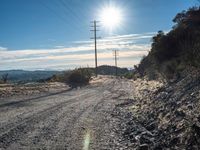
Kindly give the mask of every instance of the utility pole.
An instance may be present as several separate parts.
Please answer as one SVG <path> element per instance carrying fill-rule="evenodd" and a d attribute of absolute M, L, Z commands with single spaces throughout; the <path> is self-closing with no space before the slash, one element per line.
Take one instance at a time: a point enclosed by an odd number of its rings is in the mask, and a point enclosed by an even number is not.
<path fill-rule="evenodd" d="M 115 71 L 116 77 L 118 74 L 117 61 L 118 57 L 117 59 L 118 53 L 118 52 L 119 51 L 115 50 L 113 52 L 114 54 L 115 64 L 116 70 Z"/>
<path fill-rule="evenodd" d="M 95 74 L 97 78 L 98 71 L 97 68 L 98 67 L 97 64 L 98 66 L 97 61 L 97 39 L 101 38 L 99 37 L 97 37 L 97 31 L 100 31 L 96 29 L 100 26 L 97 26 L 97 24 L 99 21 L 94 20 L 92 23 L 94 24 L 90 27 L 94 28 L 90 31 L 94 32 L 94 37 L 90 39 L 94 39 L 94 43 L 95 53 Z"/>

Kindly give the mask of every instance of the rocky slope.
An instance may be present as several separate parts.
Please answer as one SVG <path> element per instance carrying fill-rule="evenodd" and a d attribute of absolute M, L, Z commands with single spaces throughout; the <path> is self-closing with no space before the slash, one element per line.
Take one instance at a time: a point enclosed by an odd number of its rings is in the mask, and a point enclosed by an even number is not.
<path fill-rule="evenodd" d="M 129 149 L 152 149 L 156 150 L 169 149 L 181 149 L 196 150 L 200 149 L 200 104 L 200 78 L 199 71 L 194 71 L 190 70 L 184 73 L 186 74 L 179 80 L 170 84 L 163 84 L 156 81 L 148 81 L 139 79 L 134 82 L 134 96 L 133 100 L 127 101 L 127 103 L 123 103 L 116 108 L 116 112 L 118 112 L 118 116 L 119 120 L 124 120 L 124 123 L 120 123 L 116 118 L 116 125 L 118 121 L 118 124 L 122 130 L 121 134 L 126 141 L 128 140 Z"/>

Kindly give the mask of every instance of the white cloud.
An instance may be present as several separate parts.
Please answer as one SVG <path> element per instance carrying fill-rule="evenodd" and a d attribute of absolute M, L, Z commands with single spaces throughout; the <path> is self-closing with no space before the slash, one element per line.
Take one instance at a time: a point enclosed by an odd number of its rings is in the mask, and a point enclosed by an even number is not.
<path fill-rule="evenodd" d="M 93 41 L 74 41 L 75 46 L 69 47 L 57 46 L 53 49 L 41 49 L 37 50 L 33 49 L 19 50 L 9 50 L 5 51 L 5 49 L 0 51 L 0 70 L 7 69 L 34 69 L 38 68 L 43 69 L 62 69 L 73 68 L 79 66 L 88 66 L 86 65 L 93 66 L 94 64 L 94 46 Z M 112 50 L 119 50 L 119 66 L 124 67 L 131 67 L 139 62 L 142 56 L 147 55 L 150 48 L 150 43 L 149 45 L 150 38 L 156 33 L 146 33 L 144 34 L 117 35 L 111 37 L 107 37 L 98 41 L 98 57 L 99 65 L 106 64 L 113 65 L 113 55 Z M 138 40 L 142 40 L 144 39 L 148 39 L 145 44 L 138 44 Z"/>
<path fill-rule="evenodd" d="M 117 35 L 103 38 L 103 39 L 98 40 L 100 44 L 103 43 L 117 42 L 128 41 L 140 40 L 145 39 L 150 39 L 157 33 L 155 32 L 148 32 L 150 33 L 136 34 L 121 35 Z M 84 41 L 76 41 L 73 43 L 82 45 L 85 44 L 92 44 L 93 42 L 93 40 L 88 40 Z"/>
<path fill-rule="evenodd" d="M 60 45 L 56 46 L 54 47 L 56 48 L 64 48 L 66 46 Z"/>
<path fill-rule="evenodd" d="M 1 47 L 0 45 L 0 51 L 4 51 L 8 49 L 5 47 Z"/>

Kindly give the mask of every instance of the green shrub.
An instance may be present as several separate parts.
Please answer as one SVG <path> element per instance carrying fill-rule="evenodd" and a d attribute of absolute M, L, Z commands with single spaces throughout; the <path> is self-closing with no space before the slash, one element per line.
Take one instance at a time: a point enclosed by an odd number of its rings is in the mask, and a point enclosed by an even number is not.
<path fill-rule="evenodd" d="M 124 77 L 128 79 L 133 79 L 133 73 L 131 72 L 124 74 Z"/>
<path fill-rule="evenodd" d="M 74 87 L 88 84 L 91 78 L 91 72 L 87 69 L 76 69 L 74 70 L 67 75 L 67 79 L 66 81 L 70 86 Z"/>
<path fill-rule="evenodd" d="M 8 81 L 8 74 L 6 73 L 7 74 L 3 74 L 0 79 L 0 84 L 6 84 Z"/>

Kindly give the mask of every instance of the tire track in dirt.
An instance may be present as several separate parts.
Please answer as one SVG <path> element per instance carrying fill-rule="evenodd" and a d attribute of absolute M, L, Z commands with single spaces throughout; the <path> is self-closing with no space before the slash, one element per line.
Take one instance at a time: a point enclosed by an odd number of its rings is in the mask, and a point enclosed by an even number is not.
<path fill-rule="evenodd" d="M 60 134 L 58 134 L 56 139 L 54 139 L 54 145 L 51 146 L 54 146 L 54 149 L 73 149 L 74 143 L 76 148 L 80 143 L 79 142 L 81 141 L 76 141 L 75 143 L 74 139 L 78 140 L 77 139 L 81 138 L 82 134 L 77 134 L 77 130 L 85 131 L 83 130 L 85 130 L 83 126 L 81 126 L 81 123 L 82 119 L 87 119 L 88 113 L 92 110 L 94 106 L 99 105 L 97 104 L 96 103 L 96 94 L 95 92 L 94 96 L 90 97 L 86 100 L 84 102 L 83 104 L 85 105 L 84 103 L 88 103 L 90 105 L 84 106 L 83 106 L 84 108 L 83 109 L 76 112 L 75 115 L 76 116 L 73 116 L 69 119 L 68 120 L 64 120 L 64 122 L 62 122 L 63 126 L 58 132 Z"/>
<path fill-rule="evenodd" d="M 88 105 L 86 105 L 86 102 L 79 99 L 80 100 L 75 103 L 72 104 L 75 105 L 82 105 L 85 107 L 79 107 L 78 111 L 76 112 L 73 111 L 75 110 L 71 110 L 67 106 L 62 109 L 68 110 L 69 109 L 69 111 L 64 111 L 62 115 L 51 124 L 44 128 L 50 129 L 48 130 L 42 130 L 45 132 L 41 132 L 37 137 L 37 141 L 41 141 L 42 138 L 42 140 L 51 141 L 55 141 L 55 139 L 56 135 L 59 139 L 57 139 L 56 142 L 59 142 L 59 140 L 62 137 L 57 134 L 63 132 L 63 130 L 71 130 L 70 127 L 72 127 L 83 114 L 87 111 L 90 106 L 91 108 L 91 103 L 88 103 Z M 90 95 L 88 94 L 86 98 L 87 98 L 87 102 L 89 98 L 90 99 L 94 98 L 96 96 L 95 93 L 90 93 Z M 63 124 L 64 121 L 67 126 L 61 126 L 58 124 Z M 75 116 L 71 115 L 74 113 L 75 113 Z M 47 146 L 43 145 L 44 148 L 47 148 L 45 147 Z M 33 143 L 36 144 L 38 144 L 38 142 Z M 53 144 L 52 146 L 54 146 Z M 74 107 L 75 109 L 75 106 Z M 69 139 L 69 136 L 68 137 Z"/>
<path fill-rule="evenodd" d="M 81 150 L 84 146 L 85 139 L 86 137 L 85 136 L 89 134 L 90 138 L 91 145 L 89 147 L 92 149 L 96 149 L 98 146 L 107 147 L 107 144 L 102 144 L 103 139 L 107 139 L 110 131 L 109 130 L 105 131 L 105 126 L 108 126 L 108 118 L 107 120 L 108 111 L 113 111 L 111 110 L 106 110 L 108 109 L 112 109 L 113 105 L 111 106 L 110 102 L 109 101 L 114 98 L 113 97 L 113 93 L 112 92 L 114 87 L 115 87 L 115 91 L 116 90 L 121 88 L 121 84 L 119 85 L 118 81 L 113 81 L 103 86 L 105 87 L 98 89 L 98 93 L 101 93 L 101 96 L 99 96 L 94 100 L 96 101 L 95 105 L 91 106 L 79 119 L 74 126 L 73 131 L 72 129 L 73 134 L 73 138 L 68 142 L 68 146 L 64 148 L 70 149 L 74 149 Z M 120 96 L 120 92 L 116 95 Z"/>
<path fill-rule="evenodd" d="M 16 106 L 17 105 L 21 105 L 19 104 L 30 102 L 39 101 L 40 99 L 47 98 L 51 96 L 57 95 L 68 92 L 68 91 L 72 90 L 71 87 L 70 89 L 59 92 L 54 93 L 46 95 L 43 95 L 41 96 L 28 99 L 24 99 L 19 101 L 14 101 L 6 103 L 1 104 L 0 107 L 0 108 L 7 107 L 15 105 Z"/>
<path fill-rule="evenodd" d="M 48 100 L 50 101 L 52 101 L 52 105 L 53 106 L 49 107 L 49 103 L 45 104 L 47 105 L 42 105 L 41 109 L 39 106 L 39 108 L 34 108 L 34 111 L 33 110 L 29 110 L 29 111 L 24 110 L 24 112 L 12 117 L 11 118 L 10 116 L 8 121 L 4 123 L 4 122 L 0 124 L 0 135 L 4 132 L 13 128 L 13 124 L 17 125 L 20 124 L 25 121 L 36 115 L 40 114 L 46 111 L 51 111 L 51 109 L 53 109 L 61 105 L 66 103 L 66 105 L 69 101 L 69 103 L 73 102 L 73 98 L 76 102 L 77 101 L 76 99 L 80 98 L 78 97 L 91 96 L 86 93 L 81 93 L 81 94 L 74 96 L 70 98 L 67 97 L 62 95 L 63 100 L 65 97 L 68 99 L 61 102 L 53 100 L 57 98 L 58 97 L 51 97 L 51 99 Z M 41 100 L 42 103 L 44 100 Z M 31 114 L 32 115 L 27 115 L 27 114 Z M 45 98 L 45 102 L 46 101 L 49 99 L 46 100 Z M 35 109 L 37 109 L 37 111 L 35 111 Z M 48 108 L 43 108 L 46 107 Z M 13 111 L 15 111 L 14 109 Z"/>
<path fill-rule="evenodd" d="M 130 87 L 124 79 L 113 79 L 105 78 L 102 84 L 91 85 L 75 90 L 69 91 L 65 93 L 61 93 L 52 97 L 47 97 L 25 102 L 19 104 L 28 103 L 34 105 L 27 106 L 23 106 L 23 108 L 19 110 L 16 116 L 9 112 L 8 119 L 0 125 L 0 149 L 57 149 L 82 150 L 84 146 L 84 142 L 89 142 L 89 149 L 110 149 L 115 144 L 110 134 L 112 129 L 112 125 L 110 122 L 112 116 L 111 115 L 117 101 L 125 98 L 127 93 L 125 91 Z M 12 111 L 12 105 L 0 108 L 0 110 L 5 108 L 5 113 L 8 107 L 8 111 Z"/>
<path fill-rule="evenodd" d="M 63 107 L 68 104 L 68 105 L 74 103 L 80 101 L 75 99 L 78 97 L 70 99 L 67 101 L 65 101 L 55 106 L 53 106 L 44 110 L 43 110 L 25 118 L 22 119 L 24 120 L 18 120 L 18 122 L 15 122 L 7 125 L 1 128 L 0 129 L 0 134 L 1 132 L 0 139 L 0 147 L 6 148 L 11 144 L 14 142 L 16 142 L 22 138 L 22 135 L 27 133 L 28 131 L 33 130 L 34 130 L 34 124 L 38 123 L 42 121 L 46 118 L 51 116 L 55 114 L 55 112 L 56 112 Z M 84 94 L 87 95 L 89 94 Z M 14 128 L 13 126 L 14 124 Z"/>

